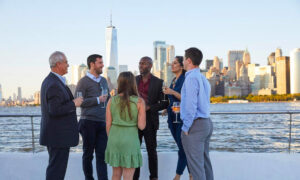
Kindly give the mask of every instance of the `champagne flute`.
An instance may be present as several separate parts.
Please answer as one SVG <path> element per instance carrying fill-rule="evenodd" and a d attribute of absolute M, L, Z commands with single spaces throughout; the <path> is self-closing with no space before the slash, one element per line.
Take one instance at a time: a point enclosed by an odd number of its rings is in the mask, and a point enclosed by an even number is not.
<path fill-rule="evenodd" d="M 101 87 L 101 96 L 108 96 L 108 89 L 103 87 Z M 102 106 L 100 107 L 105 108 L 106 106 L 106 102 L 104 101 Z"/>
<path fill-rule="evenodd" d="M 173 123 L 179 123 L 181 122 L 177 120 L 177 117 L 180 111 L 180 102 L 173 102 L 173 104 L 172 109 L 175 114 L 176 114 L 176 118 L 174 122 L 173 120 Z"/>
<path fill-rule="evenodd" d="M 163 81 L 162 87 L 162 91 L 164 91 L 166 88 L 167 87 L 165 82 Z M 166 96 L 166 95 L 165 93 L 162 101 L 167 101 Z"/>
<path fill-rule="evenodd" d="M 81 97 L 82 99 L 83 95 L 82 97 L 82 92 L 78 91 L 76 94 L 76 95 L 77 98 Z"/>

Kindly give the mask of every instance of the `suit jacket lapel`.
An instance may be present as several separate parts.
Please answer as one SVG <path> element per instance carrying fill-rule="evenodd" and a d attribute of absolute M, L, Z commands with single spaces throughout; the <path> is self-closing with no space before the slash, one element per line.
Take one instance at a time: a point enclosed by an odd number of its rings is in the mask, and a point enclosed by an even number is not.
<path fill-rule="evenodd" d="M 69 95 L 71 99 L 74 99 L 73 95 L 71 91 L 68 86 L 65 85 L 65 89 L 66 88 Z"/>
<path fill-rule="evenodd" d="M 153 98 L 151 98 L 152 94 L 154 91 L 153 90 L 154 84 L 153 80 L 153 76 L 151 73 L 150 81 L 148 89 L 148 100 L 149 104 L 151 101 L 149 101 Z"/>
<path fill-rule="evenodd" d="M 70 90 L 58 77 L 54 74 L 50 72 L 50 73 L 63 88 L 64 89 L 66 90 L 64 92 L 71 98 L 69 99 L 74 99 L 72 94 Z"/>

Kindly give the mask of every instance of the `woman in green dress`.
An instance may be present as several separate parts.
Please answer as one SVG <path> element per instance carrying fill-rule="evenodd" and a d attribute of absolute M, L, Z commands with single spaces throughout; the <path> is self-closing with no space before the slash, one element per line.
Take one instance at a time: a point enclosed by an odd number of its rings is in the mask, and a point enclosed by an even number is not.
<path fill-rule="evenodd" d="M 145 104 L 142 98 L 138 97 L 136 82 L 134 75 L 130 72 L 122 72 L 119 76 L 117 81 L 118 85 L 117 95 L 112 97 L 109 101 L 107 105 L 106 112 L 106 130 L 108 135 L 108 139 L 107 146 L 105 153 L 105 162 L 113 167 L 112 180 L 120 180 L 123 175 L 123 180 L 129 180 L 133 179 L 135 168 L 142 167 L 142 157 L 140 147 L 140 143 L 138 135 L 138 129 L 143 130 L 146 125 L 146 119 Z"/>

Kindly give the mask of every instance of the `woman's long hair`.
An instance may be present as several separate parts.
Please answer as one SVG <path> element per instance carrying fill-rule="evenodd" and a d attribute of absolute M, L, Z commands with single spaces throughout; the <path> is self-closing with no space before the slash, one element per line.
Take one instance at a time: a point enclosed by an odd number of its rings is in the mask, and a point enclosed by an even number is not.
<path fill-rule="evenodd" d="M 127 109 L 130 119 L 132 119 L 132 116 L 130 106 L 130 96 L 138 96 L 137 86 L 136 84 L 136 80 L 134 76 L 131 72 L 127 71 L 125 72 L 120 73 L 117 81 L 118 85 L 118 89 L 116 93 L 121 94 L 122 92 L 123 96 L 120 96 L 120 105 L 119 103 L 120 109 L 120 115 L 121 117 L 125 117 L 125 112 Z"/>

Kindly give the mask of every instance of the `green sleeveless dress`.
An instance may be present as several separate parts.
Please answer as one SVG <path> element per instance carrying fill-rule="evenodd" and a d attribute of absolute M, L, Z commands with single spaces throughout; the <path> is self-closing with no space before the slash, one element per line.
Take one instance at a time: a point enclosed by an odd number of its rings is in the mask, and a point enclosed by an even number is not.
<path fill-rule="evenodd" d="M 133 168 L 137 168 L 142 166 L 142 157 L 140 147 L 140 143 L 138 135 L 138 128 L 137 124 L 138 118 L 138 111 L 137 107 L 138 97 L 136 96 L 131 96 L 130 99 L 131 103 L 130 104 L 132 118 L 130 120 L 127 107 L 123 117 L 121 117 L 119 104 L 120 100 L 120 96 L 113 96 L 111 102 L 111 106 L 110 108 L 112 116 L 112 125 L 108 137 L 107 147 L 105 153 L 105 162 L 111 166 L 114 167 Z"/>

